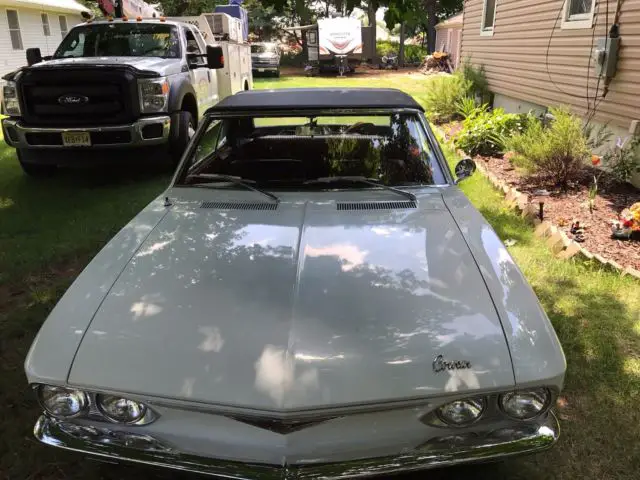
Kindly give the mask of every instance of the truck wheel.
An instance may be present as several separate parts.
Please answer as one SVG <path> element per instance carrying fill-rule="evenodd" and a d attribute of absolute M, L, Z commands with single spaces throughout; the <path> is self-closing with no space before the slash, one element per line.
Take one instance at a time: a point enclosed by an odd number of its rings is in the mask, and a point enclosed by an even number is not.
<path fill-rule="evenodd" d="M 25 161 L 31 158 L 35 159 L 37 156 L 34 152 L 30 152 L 25 149 L 17 149 L 16 154 L 22 169 L 25 174 L 31 177 L 38 178 L 45 178 L 54 175 L 57 169 L 56 165 L 32 163 Z"/>
<path fill-rule="evenodd" d="M 191 138 L 195 132 L 195 123 L 192 114 L 187 111 L 179 111 L 172 114 L 169 141 L 169 149 L 173 165 L 177 165 Z"/>

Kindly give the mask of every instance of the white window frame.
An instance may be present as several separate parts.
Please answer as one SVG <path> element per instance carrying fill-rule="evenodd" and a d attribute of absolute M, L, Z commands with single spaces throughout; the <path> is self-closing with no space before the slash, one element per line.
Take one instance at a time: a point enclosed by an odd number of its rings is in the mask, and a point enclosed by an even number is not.
<path fill-rule="evenodd" d="M 571 2 L 574 0 L 565 0 L 563 10 L 563 16 L 562 18 L 561 29 L 589 29 L 593 28 L 596 8 L 597 4 L 597 0 L 593 0 L 593 1 L 590 13 L 582 14 L 569 15 Z"/>
<path fill-rule="evenodd" d="M 51 31 L 49 18 L 48 13 L 44 12 L 41 12 L 41 20 L 43 31 L 44 36 L 48 37 L 51 36 Z"/>
<path fill-rule="evenodd" d="M 66 15 L 58 15 L 58 20 L 62 39 L 64 39 L 67 34 L 69 30 L 68 23 Z M 64 22 L 66 30 L 62 30 L 62 19 L 64 19 Z"/>
<path fill-rule="evenodd" d="M 483 6 L 481 19 L 481 23 L 480 36 L 493 36 L 494 34 L 495 24 L 498 6 L 498 0 L 495 0 L 494 15 L 493 20 L 491 26 L 487 26 L 484 22 L 485 22 L 486 12 L 488 0 L 483 0 Z"/>
<path fill-rule="evenodd" d="M 22 38 L 21 29 L 21 25 L 19 11 L 16 9 L 12 9 L 8 8 L 10 9 L 5 9 L 5 15 L 7 22 L 8 31 L 12 48 L 15 51 L 24 50 L 24 43 Z M 11 32 L 16 30 L 10 28 L 8 16 L 9 11 L 15 12 L 18 25 L 18 29 L 17 29 L 20 46 L 18 49 L 13 46 L 13 42 L 11 38 Z"/>

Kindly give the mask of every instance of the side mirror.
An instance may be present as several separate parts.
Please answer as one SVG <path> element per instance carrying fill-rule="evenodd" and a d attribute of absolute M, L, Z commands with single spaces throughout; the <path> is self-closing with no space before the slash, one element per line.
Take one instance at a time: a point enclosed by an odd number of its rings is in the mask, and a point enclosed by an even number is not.
<path fill-rule="evenodd" d="M 26 51 L 26 57 L 28 66 L 31 66 L 42 61 L 42 57 L 40 49 L 37 47 L 33 48 L 28 48 Z"/>
<path fill-rule="evenodd" d="M 218 47 L 209 45 L 207 47 L 207 64 L 208 68 L 213 69 L 219 69 L 224 68 L 224 57 L 222 47 Z"/>
<path fill-rule="evenodd" d="M 455 168 L 455 173 L 457 178 L 456 183 L 457 183 L 471 176 L 476 170 L 476 164 L 471 158 L 465 158 L 458 162 Z"/>

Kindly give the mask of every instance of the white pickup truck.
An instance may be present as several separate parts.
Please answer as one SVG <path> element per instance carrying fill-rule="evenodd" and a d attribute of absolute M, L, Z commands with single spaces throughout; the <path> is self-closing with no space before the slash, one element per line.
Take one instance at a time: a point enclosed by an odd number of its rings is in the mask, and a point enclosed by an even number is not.
<path fill-rule="evenodd" d="M 204 112 L 221 99 L 238 91 L 252 89 L 250 46 L 224 36 L 217 37 L 203 24 L 204 33 L 188 19 L 109 19 L 88 22 L 75 26 L 62 41 L 53 56 L 42 58 L 39 49 L 28 49 L 27 54 L 28 65 L 4 77 L 2 112 L 8 117 L 1 120 L 5 141 L 16 150 L 22 168 L 28 175 L 43 176 L 52 174 L 59 165 L 83 163 L 111 162 L 119 157 L 113 150 L 135 148 L 135 157 L 140 158 L 146 150 L 168 149 L 175 162 L 179 159 Z"/>

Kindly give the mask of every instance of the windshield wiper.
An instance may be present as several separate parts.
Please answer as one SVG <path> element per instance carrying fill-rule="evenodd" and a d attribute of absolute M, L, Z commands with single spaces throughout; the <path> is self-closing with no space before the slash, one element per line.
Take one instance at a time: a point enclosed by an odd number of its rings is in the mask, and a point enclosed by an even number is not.
<path fill-rule="evenodd" d="M 198 178 L 206 180 L 216 180 L 227 181 L 244 187 L 268 197 L 278 203 L 280 201 L 278 197 L 273 194 L 250 185 L 249 183 L 255 183 L 255 181 L 235 176 L 220 174 L 195 174 L 188 177 L 189 178 Z M 195 184 L 191 186 L 202 187 L 206 187 L 207 184 Z"/>
<path fill-rule="evenodd" d="M 332 177 L 321 177 L 303 182 L 304 185 L 321 184 L 325 184 L 347 182 L 362 183 L 382 188 L 399 194 L 413 201 L 416 201 L 416 196 L 412 193 L 393 187 L 380 183 L 377 179 L 364 177 L 365 176 L 336 176 Z"/>

